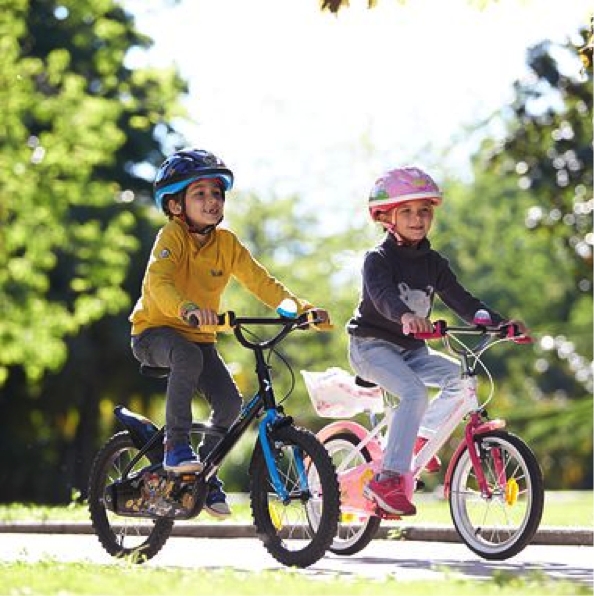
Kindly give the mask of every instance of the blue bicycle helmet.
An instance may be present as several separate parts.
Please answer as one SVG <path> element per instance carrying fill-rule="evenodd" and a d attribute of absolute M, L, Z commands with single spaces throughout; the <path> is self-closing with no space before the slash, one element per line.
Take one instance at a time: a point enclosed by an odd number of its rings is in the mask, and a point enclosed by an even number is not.
<path fill-rule="evenodd" d="M 181 191 L 195 181 L 206 178 L 218 178 L 222 182 L 225 192 L 233 187 L 234 176 L 232 171 L 228 169 L 222 160 L 213 154 L 205 150 L 192 148 L 187 148 L 178 151 L 166 159 L 158 170 L 154 183 L 154 200 L 159 210 L 164 211 L 163 204 L 164 197 Z"/>

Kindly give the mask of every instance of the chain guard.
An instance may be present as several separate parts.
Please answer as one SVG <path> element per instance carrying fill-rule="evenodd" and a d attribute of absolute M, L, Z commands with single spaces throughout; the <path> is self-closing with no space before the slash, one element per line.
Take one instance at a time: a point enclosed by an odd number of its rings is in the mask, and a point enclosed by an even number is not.
<path fill-rule="evenodd" d="M 119 480 L 107 487 L 106 494 L 106 506 L 119 515 L 133 517 L 164 517 L 178 519 L 187 519 L 193 516 L 201 509 L 206 491 L 204 481 L 193 474 L 172 475 L 161 470 L 157 471 L 146 470 L 133 477 L 123 480 Z"/>

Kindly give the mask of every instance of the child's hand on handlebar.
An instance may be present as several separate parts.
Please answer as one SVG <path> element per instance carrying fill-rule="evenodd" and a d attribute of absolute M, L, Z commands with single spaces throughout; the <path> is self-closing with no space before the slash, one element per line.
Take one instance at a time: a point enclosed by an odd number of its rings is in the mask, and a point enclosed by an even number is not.
<path fill-rule="evenodd" d="M 406 313 L 401 317 L 401 321 L 404 335 L 420 333 L 432 333 L 434 330 L 433 325 L 430 320 L 411 313 Z"/>
<path fill-rule="evenodd" d="M 530 332 L 526 325 L 521 321 L 513 319 L 511 319 L 502 324 L 501 326 L 506 325 L 514 325 L 517 329 L 519 334 L 529 336 Z"/>
<path fill-rule="evenodd" d="M 515 319 L 511 319 L 500 323 L 499 328 L 511 328 L 515 331 L 517 335 L 529 335 L 530 333 L 528 329 L 525 324 L 521 321 Z"/>
<path fill-rule="evenodd" d="M 219 322 L 219 318 L 217 312 L 211 309 L 202 309 L 198 307 L 188 310 L 184 313 L 184 319 L 192 326 L 197 327 L 216 326 Z"/>
<path fill-rule="evenodd" d="M 505 336 L 511 339 L 516 343 L 532 343 L 533 340 L 530 335 L 530 332 L 526 325 L 521 321 L 513 319 L 500 324 L 499 327 L 504 332 Z"/>

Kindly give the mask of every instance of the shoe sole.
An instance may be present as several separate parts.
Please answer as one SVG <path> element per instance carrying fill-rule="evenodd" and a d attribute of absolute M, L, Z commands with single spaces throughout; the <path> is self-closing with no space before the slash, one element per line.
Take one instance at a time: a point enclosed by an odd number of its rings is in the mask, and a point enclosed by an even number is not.
<path fill-rule="evenodd" d="M 169 466 L 163 465 L 164 470 L 175 474 L 190 473 L 199 473 L 203 471 L 204 467 L 202 464 L 197 465 L 194 463 L 192 464 L 185 464 L 187 465 L 182 464 L 177 466 Z"/>
<path fill-rule="evenodd" d="M 407 512 L 408 511 L 399 510 L 395 508 L 390 506 L 382 499 L 372 492 L 364 489 L 363 496 L 367 499 L 373 502 L 380 508 L 384 511 L 390 514 L 400 516 L 411 516 L 417 514 L 416 508 Z"/>
<path fill-rule="evenodd" d="M 213 517 L 218 518 L 226 518 L 232 515 L 231 509 L 230 511 L 224 513 L 217 511 L 206 505 L 205 504 L 204 509 L 207 513 Z"/>

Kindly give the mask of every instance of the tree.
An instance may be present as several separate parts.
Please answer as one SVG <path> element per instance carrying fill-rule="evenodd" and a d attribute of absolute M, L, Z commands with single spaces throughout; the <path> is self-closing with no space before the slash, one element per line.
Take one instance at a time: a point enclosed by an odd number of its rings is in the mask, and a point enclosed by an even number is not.
<path fill-rule="evenodd" d="M 502 119 L 507 131 L 503 141 L 485 145 L 479 167 L 488 168 L 501 179 L 512 179 L 527 201 L 524 220 L 528 233 L 541 239 L 546 251 L 550 280 L 557 286 L 547 294 L 550 335 L 571 336 L 573 356 L 567 352 L 570 346 L 563 338 L 557 341 L 557 351 L 564 352 L 568 362 L 574 361 L 574 375 L 582 380 L 590 392 L 593 388 L 591 373 L 585 373 L 592 359 L 591 329 L 592 321 L 593 260 L 592 213 L 594 209 L 592 196 L 593 176 L 591 70 L 576 76 L 577 66 L 574 61 L 573 73 L 566 74 L 562 65 L 575 54 L 575 45 L 569 41 L 564 47 L 554 46 L 547 41 L 529 50 L 528 62 L 533 74 L 528 80 L 516 82 L 516 98 Z M 581 30 L 578 45 L 583 45 L 587 32 Z M 578 367 L 578 354 L 586 356 L 588 360 Z"/>
<path fill-rule="evenodd" d="M 340 9 L 347 9 L 350 3 L 349 0 L 320 0 L 320 6 L 322 11 L 326 10 L 333 13 L 338 13 Z M 377 5 L 378 0 L 368 0 L 367 4 L 370 9 Z"/>
<path fill-rule="evenodd" d="M 3 315 L 0 321 L 0 411 L 5 427 L 0 439 L 1 479 L 6 488 L 1 498 L 52 501 L 68 500 L 70 488 L 84 488 L 101 423 L 101 404 L 107 395 L 135 395 L 144 384 L 135 371 L 130 376 L 129 333 L 126 317 L 139 286 L 146 254 L 154 235 L 155 224 L 147 215 L 146 200 L 152 186 L 141 174 L 142 168 L 160 163 L 164 157 L 160 146 L 182 142 L 169 123 L 183 113 L 178 98 L 187 88 L 175 70 L 133 69 L 126 65 L 130 49 L 147 49 L 152 41 L 136 31 L 132 17 L 112 0 L 51 1 L 47 0 L 7 0 L 0 12 L 0 45 L 4 55 L 0 70 L 0 97 L 4 111 L 0 127 L 0 184 L 3 190 L 0 211 L 0 305 Z M 17 471 L 9 464 L 17 459 L 21 464 Z"/>
<path fill-rule="evenodd" d="M 131 197 L 148 190 L 148 183 L 136 173 L 135 166 L 141 162 L 158 163 L 163 157 L 155 138 L 159 125 L 165 135 L 171 130 L 164 124 L 181 112 L 176 98 L 185 88 L 175 71 L 131 70 L 125 65 L 126 52 L 133 47 L 148 48 L 149 40 L 134 29 L 132 18 L 112 1 L 92 0 L 55 2 L 44 0 L 7 0 L 0 18 L 0 47 L 4 56 L 0 70 L 0 99 L 4 108 L 0 131 L 0 183 L 4 191 L 1 211 L 0 300 L 3 316 L 0 322 L 0 385 L 7 380 L 8 366 L 22 366 L 30 380 L 38 380 L 46 369 L 56 370 L 68 356 L 64 338 L 106 315 L 117 313 L 128 304 L 128 297 L 122 286 L 132 254 L 139 246 L 132 232 L 136 220 L 129 210 Z"/>
<path fill-rule="evenodd" d="M 515 84 L 516 99 L 496 116 L 504 133 L 503 138 L 486 140 L 474 160 L 475 181 L 471 192 L 460 198 L 458 216 L 466 225 L 456 235 L 457 254 L 466 275 L 473 275 L 505 313 L 526 318 L 537 339 L 533 361 L 518 358 L 508 359 L 505 376 L 514 421 L 520 420 L 523 435 L 540 449 L 550 487 L 577 486 L 585 488 L 592 486 L 592 287 L 592 186 L 593 180 L 591 71 L 580 71 L 575 48 L 584 44 L 587 33 L 584 29 L 575 40 L 560 46 L 545 42 L 527 52 L 531 76 Z M 497 288 L 506 278 L 510 282 Z"/>

